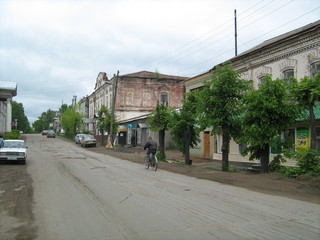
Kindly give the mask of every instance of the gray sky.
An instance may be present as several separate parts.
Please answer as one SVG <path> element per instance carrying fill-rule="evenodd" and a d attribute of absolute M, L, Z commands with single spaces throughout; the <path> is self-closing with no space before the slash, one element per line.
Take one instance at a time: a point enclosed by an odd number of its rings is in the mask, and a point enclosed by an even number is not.
<path fill-rule="evenodd" d="M 71 104 L 74 95 L 79 99 L 93 92 L 96 78 L 99 72 L 106 72 L 110 79 L 119 69 L 120 75 L 144 70 L 155 71 L 165 74 L 191 77 L 207 71 L 213 66 L 234 56 L 234 10 L 237 9 L 238 43 L 238 54 L 268 39 L 303 26 L 320 19 L 320 1 L 315 0 L 130 0 L 26 0 L 0 0 L 0 81 L 9 81 L 16 82 L 18 86 L 18 95 L 13 99 L 23 104 L 27 117 L 31 123 L 49 109 L 58 110 L 62 103 Z"/>

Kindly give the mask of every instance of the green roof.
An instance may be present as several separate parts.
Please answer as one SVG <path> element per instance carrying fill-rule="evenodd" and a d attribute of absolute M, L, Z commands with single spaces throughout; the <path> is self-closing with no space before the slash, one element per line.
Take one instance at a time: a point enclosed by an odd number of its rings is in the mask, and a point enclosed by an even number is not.
<path fill-rule="evenodd" d="M 310 110 L 306 109 L 302 111 L 300 115 L 296 120 L 298 121 L 309 120 L 309 111 Z M 314 111 L 315 117 L 316 120 L 320 120 L 320 102 L 317 102 L 314 107 Z"/>

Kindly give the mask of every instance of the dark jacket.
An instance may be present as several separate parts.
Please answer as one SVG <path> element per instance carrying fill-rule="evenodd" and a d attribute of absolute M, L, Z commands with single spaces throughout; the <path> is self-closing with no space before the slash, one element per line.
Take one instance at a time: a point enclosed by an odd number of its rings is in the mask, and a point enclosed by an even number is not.
<path fill-rule="evenodd" d="M 152 152 L 155 153 L 157 149 L 157 144 L 152 140 L 151 140 L 147 142 L 146 143 L 144 146 L 144 150 L 148 149 L 148 153 Z"/>

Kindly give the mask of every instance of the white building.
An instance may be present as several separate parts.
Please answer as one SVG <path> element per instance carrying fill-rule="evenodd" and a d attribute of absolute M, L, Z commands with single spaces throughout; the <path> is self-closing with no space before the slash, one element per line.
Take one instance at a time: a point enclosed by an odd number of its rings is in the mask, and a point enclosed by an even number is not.
<path fill-rule="evenodd" d="M 272 79 L 282 79 L 287 82 L 291 76 L 299 80 L 305 76 L 312 77 L 320 70 L 320 21 L 315 22 L 268 40 L 253 48 L 248 50 L 229 60 L 234 68 L 241 76 L 244 80 L 253 80 L 255 88 L 261 83 L 266 75 L 271 75 Z M 211 136 L 209 128 L 201 133 L 201 142 L 196 148 L 191 150 L 191 155 L 211 158 L 216 159 L 222 159 L 222 154 L 221 150 L 222 142 L 222 136 L 218 135 Z M 207 72 L 191 78 L 186 81 L 186 92 L 201 88 L 204 82 L 211 79 L 214 69 L 214 67 Z M 233 161 L 247 161 L 249 157 L 242 157 L 240 153 L 240 146 L 231 140 L 230 147 L 229 159 Z M 297 144 L 299 141 L 299 133 L 309 133 L 308 127 L 300 125 L 288 130 Z M 318 126 L 317 131 L 317 149 L 320 154 L 320 114 L 316 118 Z M 317 109 L 316 113 L 320 112 L 320 104 Z"/>
<path fill-rule="evenodd" d="M 12 97 L 16 96 L 17 94 L 17 84 L 13 82 L 6 82 L 0 81 L 0 133 L 9 132 L 11 132 L 12 128 L 13 121 L 12 120 Z"/>

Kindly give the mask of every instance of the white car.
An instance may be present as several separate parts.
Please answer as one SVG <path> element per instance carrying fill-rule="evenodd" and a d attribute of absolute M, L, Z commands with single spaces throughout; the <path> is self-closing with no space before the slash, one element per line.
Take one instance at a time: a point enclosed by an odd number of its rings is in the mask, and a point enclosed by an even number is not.
<path fill-rule="evenodd" d="M 27 154 L 27 147 L 24 141 L 25 140 L 21 140 L 15 139 L 13 140 L 4 140 L 0 149 L 0 161 L 14 161 L 19 162 L 23 164 L 26 164 Z"/>
<path fill-rule="evenodd" d="M 87 146 L 91 147 L 89 146 L 93 147 L 96 147 L 96 140 L 94 136 L 90 134 L 85 134 L 84 136 L 80 138 L 80 143 L 82 147 L 89 147 Z"/>

